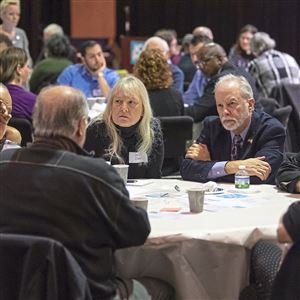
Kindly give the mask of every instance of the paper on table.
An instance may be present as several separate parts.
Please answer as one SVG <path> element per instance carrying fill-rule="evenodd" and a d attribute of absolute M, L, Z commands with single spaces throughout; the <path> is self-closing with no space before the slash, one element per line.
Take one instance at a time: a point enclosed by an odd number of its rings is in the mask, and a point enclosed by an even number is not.
<path fill-rule="evenodd" d="M 209 196 L 205 197 L 204 208 L 204 210 L 210 211 L 214 211 L 214 212 L 229 208 L 247 208 L 252 206 L 257 203 L 256 199 L 250 196 L 242 194 L 221 194 L 223 195 Z"/>

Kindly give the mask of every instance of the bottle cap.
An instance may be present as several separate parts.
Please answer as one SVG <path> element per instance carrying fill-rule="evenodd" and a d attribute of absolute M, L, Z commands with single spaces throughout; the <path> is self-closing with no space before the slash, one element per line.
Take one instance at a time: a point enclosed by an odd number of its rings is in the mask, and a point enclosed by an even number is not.
<path fill-rule="evenodd" d="M 244 165 L 239 165 L 238 169 L 239 168 L 241 170 L 247 169 L 246 168 L 246 166 Z"/>

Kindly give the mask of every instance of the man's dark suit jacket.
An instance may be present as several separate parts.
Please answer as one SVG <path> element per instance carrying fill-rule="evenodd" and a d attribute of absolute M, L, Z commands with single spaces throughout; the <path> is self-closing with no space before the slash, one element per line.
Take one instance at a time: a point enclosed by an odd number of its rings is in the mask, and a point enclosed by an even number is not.
<path fill-rule="evenodd" d="M 218 115 L 217 111 L 215 98 L 214 93 L 215 85 L 220 78 L 228 74 L 231 74 L 239 76 L 244 76 L 248 81 L 253 91 L 254 97 L 256 101 L 256 105 L 255 106 L 257 111 L 262 111 L 262 109 L 257 92 L 254 79 L 252 78 L 250 74 L 241 68 L 236 67 L 232 64 L 230 62 L 226 62 L 219 71 L 218 73 L 211 77 L 206 86 L 204 90 L 204 94 L 196 101 L 194 105 L 190 106 L 185 109 L 185 115 L 193 116 L 194 122 L 198 122 L 202 121 L 205 117 L 213 115 Z"/>
<path fill-rule="evenodd" d="M 265 156 L 272 169 L 270 176 L 266 181 L 262 181 L 256 176 L 251 176 L 251 183 L 263 183 L 274 184 L 275 176 L 283 158 L 283 149 L 285 138 L 285 131 L 280 122 L 267 114 L 254 112 L 252 118 L 250 126 L 241 149 L 238 154 L 238 160 L 242 160 L 256 157 Z M 208 181 L 207 177 L 209 172 L 215 163 L 219 161 L 230 161 L 232 144 L 230 132 L 223 127 L 218 116 L 210 116 L 205 119 L 203 129 L 197 142 L 206 144 L 211 156 L 211 161 L 203 161 L 188 159 L 184 159 L 181 168 L 181 174 L 184 180 L 190 180 L 204 182 Z M 234 175 L 227 175 L 213 180 L 215 181 L 230 182 L 234 181 Z"/>
<path fill-rule="evenodd" d="M 298 154 L 292 153 L 287 154 L 286 158 L 285 159 L 282 163 L 278 171 L 276 178 L 276 182 L 278 187 L 282 189 L 291 193 L 295 193 L 295 189 L 297 181 L 300 180 L 300 152 L 296 153 Z"/>

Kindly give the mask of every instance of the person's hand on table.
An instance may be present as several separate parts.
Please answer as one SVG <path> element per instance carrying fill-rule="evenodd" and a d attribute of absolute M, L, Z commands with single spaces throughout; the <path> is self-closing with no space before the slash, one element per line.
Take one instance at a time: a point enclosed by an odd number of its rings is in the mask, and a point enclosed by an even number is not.
<path fill-rule="evenodd" d="M 260 157 L 252 158 L 251 158 L 244 160 L 229 161 L 225 166 L 225 172 L 228 174 L 234 174 L 238 171 L 238 167 L 241 165 L 245 165 L 247 173 L 251 176 L 255 176 L 259 177 L 262 181 L 266 180 L 269 176 L 271 172 L 271 166 L 265 160 L 265 156 Z"/>
<path fill-rule="evenodd" d="M 189 158 L 195 160 L 209 161 L 211 160 L 210 153 L 206 145 L 201 143 L 197 144 L 196 143 L 189 147 L 185 156 L 185 158 Z"/>

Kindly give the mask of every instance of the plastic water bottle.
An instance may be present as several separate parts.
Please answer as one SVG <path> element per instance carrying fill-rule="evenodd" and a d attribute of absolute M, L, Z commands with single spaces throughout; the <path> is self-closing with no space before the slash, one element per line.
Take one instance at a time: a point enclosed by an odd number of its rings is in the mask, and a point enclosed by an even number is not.
<path fill-rule="evenodd" d="M 240 189 L 246 189 L 250 187 L 250 177 L 246 170 L 246 168 L 244 165 L 240 165 L 239 168 L 239 169 L 235 175 L 235 188 Z"/>

